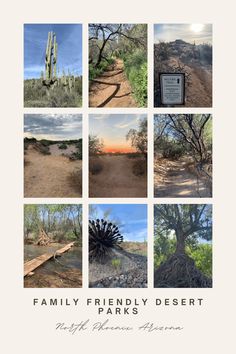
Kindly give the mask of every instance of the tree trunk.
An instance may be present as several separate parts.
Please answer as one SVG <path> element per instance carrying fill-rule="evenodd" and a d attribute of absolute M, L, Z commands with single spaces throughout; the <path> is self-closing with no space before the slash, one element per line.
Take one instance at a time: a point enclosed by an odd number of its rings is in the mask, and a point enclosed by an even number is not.
<path fill-rule="evenodd" d="M 102 57 L 103 51 L 108 40 L 107 39 L 105 40 L 104 41 L 99 51 L 99 53 L 97 61 L 95 65 L 95 67 L 98 67 L 102 59 Z"/>
<path fill-rule="evenodd" d="M 176 237 L 177 241 L 175 253 L 178 254 L 185 254 L 185 238 L 183 232 L 180 231 L 176 231 Z"/>

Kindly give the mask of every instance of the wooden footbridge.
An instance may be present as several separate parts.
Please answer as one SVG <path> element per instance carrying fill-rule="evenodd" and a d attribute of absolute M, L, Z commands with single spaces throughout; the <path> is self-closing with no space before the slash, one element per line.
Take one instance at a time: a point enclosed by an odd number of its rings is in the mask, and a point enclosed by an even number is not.
<path fill-rule="evenodd" d="M 43 264 L 50 259 L 60 255 L 66 252 L 71 249 L 74 245 L 74 242 L 71 242 L 53 253 L 47 253 L 37 257 L 29 261 L 24 264 L 24 276 L 28 275 L 34 271 L 37 268 Z"/>

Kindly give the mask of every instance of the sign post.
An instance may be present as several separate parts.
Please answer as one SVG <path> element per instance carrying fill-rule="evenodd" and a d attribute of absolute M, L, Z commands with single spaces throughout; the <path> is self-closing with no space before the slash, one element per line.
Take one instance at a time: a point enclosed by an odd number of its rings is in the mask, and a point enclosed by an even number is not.
<path fill-rule="evenodd" d="M 166 106 L 180 105 L 184 105 L 185 101 L 185 74 L 183 73 L 160 73 L 159 78 L 160 85 L 161 101 L 161 105 Z"/>

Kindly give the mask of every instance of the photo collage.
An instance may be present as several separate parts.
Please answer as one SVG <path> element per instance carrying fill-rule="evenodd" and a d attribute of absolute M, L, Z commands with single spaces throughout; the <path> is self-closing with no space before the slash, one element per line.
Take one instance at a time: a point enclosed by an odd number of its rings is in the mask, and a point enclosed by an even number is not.
<path fill-rule="evenodd" d="M 213 280 L 212 272 L 213 256 L 212 230 L 213 180 L 213 141 L 212 90 L 213 38 L 211 24 L 197 24 L 93 23 L 43 24 L 24 24 L 24 103 L 23 132 L 24 148 L 22 156 L 24 167 L 24 228 L 23 232 L 24 254 L 24 288 L 212 288 Z"/>

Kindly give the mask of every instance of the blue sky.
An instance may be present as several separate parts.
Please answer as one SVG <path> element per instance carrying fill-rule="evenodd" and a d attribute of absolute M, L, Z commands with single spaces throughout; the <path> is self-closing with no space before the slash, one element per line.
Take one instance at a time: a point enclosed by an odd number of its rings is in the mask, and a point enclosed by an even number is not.
<path fill-rule="evenodd" d="M 57 67 L 60 71 L 61 76 L 63 68 L 67 74 L 68 70 L 75 75 L 82 75 L 82 25 L 78 24 L 24 24 L 24 79 L 35 78 L 40 78 L 41 72 L 45 66 L 45 56 L 48 34 L 49 30 L 55 32 L 58 45 L 58 60 Z"/>
<path fill-rule="evenodd" d="M 56 140 L 63 140 L 78 139 L 82 138 L 82 114 L 24 114 L 24 137 L 31 138 L 33 137 L 39 140 L 41 139 Z"/>
<path fill-rule="evenodd" d="M 212 44 L 212 24 L 155 24 L 154 27 L 154 42 L 159 43 L 160 41 L 169 42 L 174 41 L 177 39 L 181 39 L 189 43 L 194 43 L 198 44 L 205 43 Z"/>
<path fill-rule="evenodd" d="M 89 215 L 90 219 L 97 218 L 104 218 L 104 214 L 108 214 L 106 219 L 117 224 L 121 233 L 124 237 L 124 241 L 133 241 L 140 242 L 147 241 L 147 206 L 143 204 L 94 204 L 90 206 L 90 211 Z"/>

